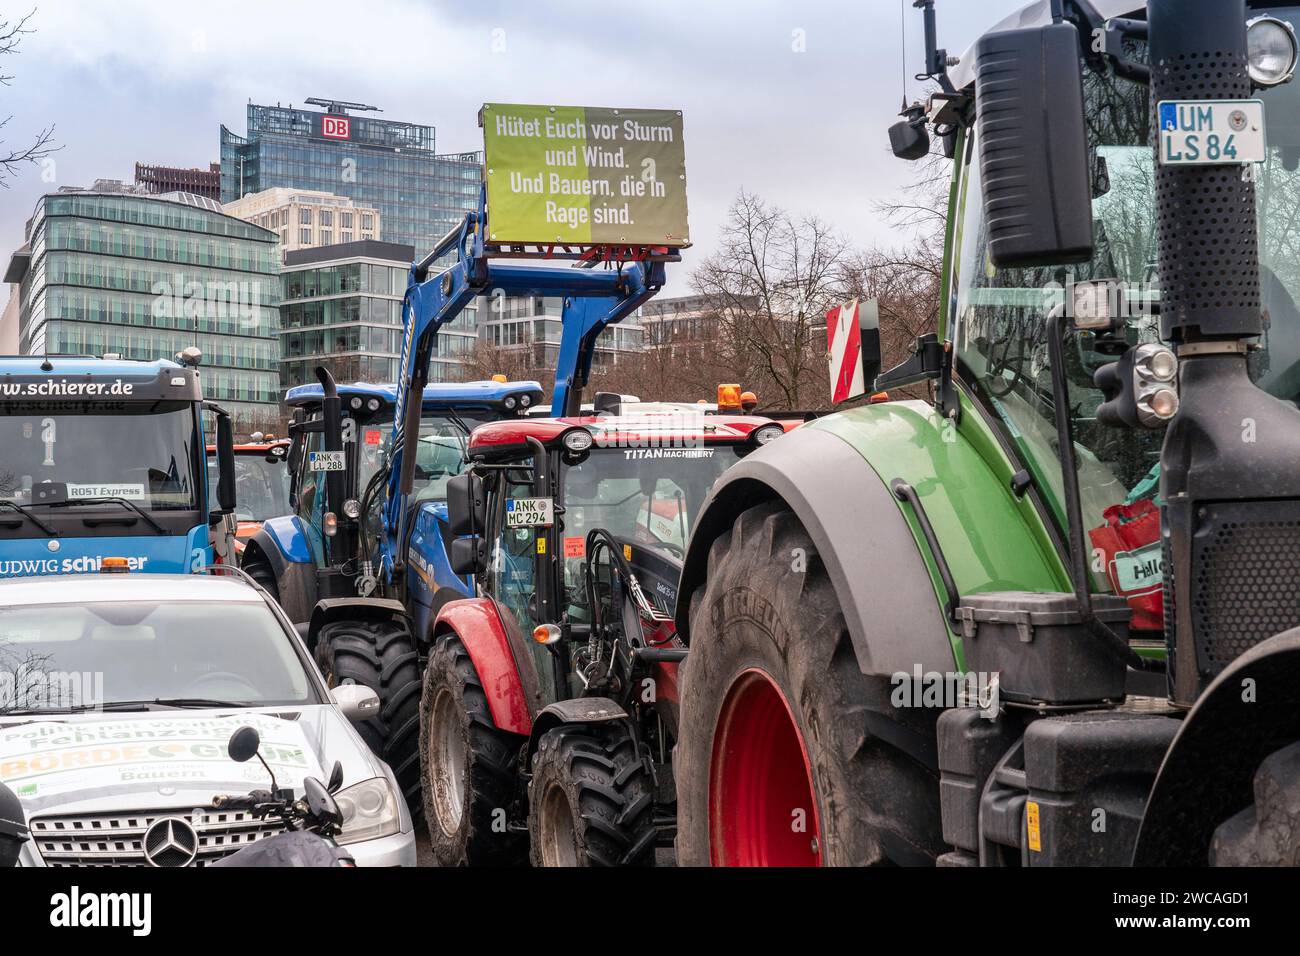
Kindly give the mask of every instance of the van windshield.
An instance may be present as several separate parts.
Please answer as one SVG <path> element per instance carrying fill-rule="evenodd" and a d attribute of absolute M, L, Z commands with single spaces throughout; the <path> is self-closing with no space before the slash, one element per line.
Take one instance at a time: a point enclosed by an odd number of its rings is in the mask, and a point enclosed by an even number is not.
<path fill-rule="evenodd" d="M 192 404 L 184 401 L 137 402 L 7 401 L 0 403 L 0 498 L 22 506 L 45 505 L 67 500 L 121 497 L 144 509 L 167 511 L 198 509 L 200 498 L 194 466 L 195 450 L 200 448 Z"/>

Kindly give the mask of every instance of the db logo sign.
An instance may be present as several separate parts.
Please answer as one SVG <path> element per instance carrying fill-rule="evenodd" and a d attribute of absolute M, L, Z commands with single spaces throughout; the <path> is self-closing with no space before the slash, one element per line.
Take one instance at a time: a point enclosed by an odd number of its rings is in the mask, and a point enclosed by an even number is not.
<path fill-rule="evenodd" d="M 322 116 L 321 135 L 325 137 L 345 140 L 350 138 L 350 119 L 344 117 Z"/>

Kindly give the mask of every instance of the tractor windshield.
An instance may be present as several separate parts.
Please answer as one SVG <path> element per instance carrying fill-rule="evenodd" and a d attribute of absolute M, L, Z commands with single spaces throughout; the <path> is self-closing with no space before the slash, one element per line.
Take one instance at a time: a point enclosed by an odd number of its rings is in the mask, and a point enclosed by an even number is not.
<path fill-rule="evenodd" d="M 571 596 L 582 589 L 586 534 L 594 528 L 603 528 L 616 537 L 641 543 L 681 559 L 689 539 L 692 523 L 717 478 L 740 458 L 741 446 L 699 444 L 691 447 L 665 448 L 596 447 L 584 461 L 562 469 L 564 579 Z M 586 600 L 580 593 L 575 600 Z"/>
<path fill-rule="evenodd" d="M 419 440 L 416 445 L 416 459 L 413 500 L 446 500 L 446 482 L 463 471 L 468 437 L 465 428 L 470 430 L 492 419 L 481 415 L 461 414 L 454 418 L 427 410 L 421 420 Z M 371 422 L 359 429 L 360 466 L 358 473 L 358 493 L 362 493 L 375 473 L 386 466 L 391 449 L 393 422 Z"/>
<path fill-rule="evenodd" d="M 1117 303 L 1127 311 L 1129 343 L 1158 340 L 1159 322 L 1150 305 L 1159 301 L 1153 150 L 1151 146 L 1147 87 L 1087 72 L 1083 78 L 1092 167 L 1095 256 L 1088 264 L 1028 269 L 994 269 L 988 259 L 978 157 L 973 134 L 965 152 L 954 338 L 961 376 L 990 413 L 999 419 L 1063 525 L 1060 472 L 1046 335 L 1046 315 L 1063 300 L 1071 282 L 1118 279 L 1125 285 Z M 1261 350 L 1251 359 L 1251 374 L 1265 390 L 1294 401 L 1300 394 L 1300 214 L 1300 85 L 1289 84 L 1264 92 L 1270 158 L 1258 170 L 1262 292 L 1265 327 Z M 1066 339 L 1065 358 L 1085 528 L 1100 529 L 1150 510 L 1158 489 L 1158 460 L 1164 431 L 1122 430 L 1099 425 L 1094 415 L 1104 396 L 1092 385 L 1095 370 L 1115 357 L 1095 352 L 1091 333 L 1073 332 Z"/>
<path fill-rule="evenodd" d="M 289 501 L 289 475 L 284 456 L 276 456 L 264 451 L 254 452 L 238 452 L 235 457 L 236 489 L 236 518 L 241 521 L 262 521 L 292 513 Z M 209 456 L 209 497 L 211 510 L 216 510 L 216 493 L 215 456 Z"/>

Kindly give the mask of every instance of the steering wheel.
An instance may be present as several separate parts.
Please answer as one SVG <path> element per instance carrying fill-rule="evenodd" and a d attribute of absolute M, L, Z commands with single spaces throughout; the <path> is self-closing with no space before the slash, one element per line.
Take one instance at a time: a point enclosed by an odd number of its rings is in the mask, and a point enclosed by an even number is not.
<path fill-rule="evenodd" d="M 223 699 L 232 698 L 240 700 L 255 700 L 262 696 L 260 691 L 243 677 L 235 673 L 226 671 L 213 671 L 202 674 L 190 682 L 181 697 L 211 697 Z M 211 690 L 205 691 L 204 686 L 215 684 L 220 685 L 224 683 L 226 686 L 237 685 L 248 692 L 243 694 L 215 693 Z"/>

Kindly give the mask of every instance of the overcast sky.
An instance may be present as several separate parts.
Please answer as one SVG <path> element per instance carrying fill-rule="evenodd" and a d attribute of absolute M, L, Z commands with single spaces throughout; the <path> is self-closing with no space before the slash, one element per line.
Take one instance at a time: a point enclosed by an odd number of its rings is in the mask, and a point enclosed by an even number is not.
<path fill-rule="evenodd" d="M 476 112 L 484 101 L 683 109 L 693 249 L 684 254 L 687 268 L 711 250 L 728 203 L 742 187 L 797 212 L 817 214 L 859 245 L 888 237 L 872 206 L 905 184 L 911 168 L 890 156 L 886 131 L 902 103 L 904 69 L 901 27 L 906 20 L 906 76 L 918 72 L 922 52 L 920 16 L 908 0 L 665 0 L 642 4 L 580 0 L 258 0 L 41 0 L 17 55 L 5 58 L 0 70 L 15 77 L 0 93 L 0 116 L 13 115 L 1 133 L 5 150 L 26 144 L 39 128 L 53 122 L 61 148 L 50 171 L 28 166 L 0 192 L 0 242 L 5 257 L 18 245 L 37 196 L 61 185 L 88 185 L 96 178 L 132 179 L 134 161 L 202 168 L 219 158 L 219 124 L 244 133 L 247 102 L 297 104 L 313 95 L 380 105 L 388 119 L 434 124 L 440 153 L 481 148 Z M 1028 0 L 937 0 L 940 45 L 961 53 L 981 31 Z M 4 4 L 5 20 L 31 6 Z"/>

